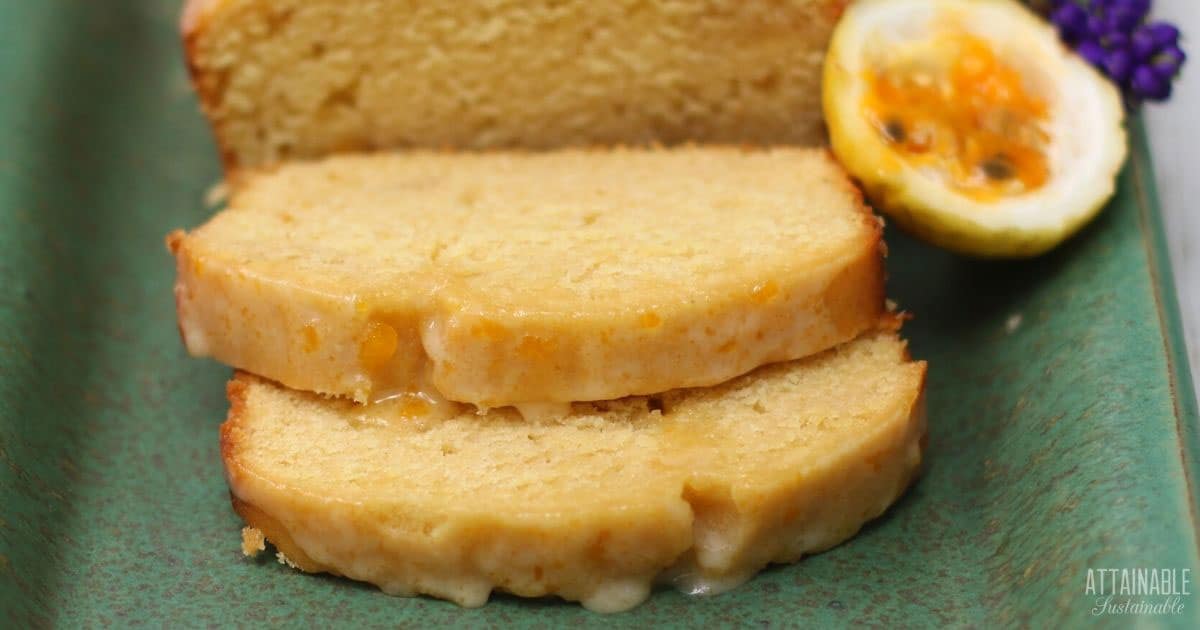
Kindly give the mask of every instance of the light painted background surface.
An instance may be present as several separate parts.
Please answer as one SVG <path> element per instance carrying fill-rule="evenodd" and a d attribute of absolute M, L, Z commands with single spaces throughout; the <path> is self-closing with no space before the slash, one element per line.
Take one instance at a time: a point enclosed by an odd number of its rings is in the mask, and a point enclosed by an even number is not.
<path fill-rule="evenodd" d="M 1146 118 L 1155 165 L 1158 188 L 1165 218 L 1172 262 L 1188 345 L 1194 384 L 1200 392 L 1200 0 L 1159 0 L 1155 4 L 1155 16 L 1178 23 L 1184 34 L 1184 47 L 1190 58 L 1176 87 L 1175 95 L 1168 104 L 1146 107 Z"/>

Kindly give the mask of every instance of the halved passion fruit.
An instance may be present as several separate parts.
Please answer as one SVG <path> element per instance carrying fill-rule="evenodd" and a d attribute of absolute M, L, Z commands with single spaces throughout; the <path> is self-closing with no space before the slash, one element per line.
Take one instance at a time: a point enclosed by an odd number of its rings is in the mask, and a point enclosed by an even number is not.
<path fill-rule="evenodd" d="M 834 151 L 852 175 L 859 179 L 877 207 L 908 231 L 949 250 L 985 257 L 1024 257 L 1040 254 L 1056 246 L 1093 218 L 1115 190 L 1115 179 L 1127 153 L 1122 104 L 1116 87 L 1060 42 L 1054 29 L 1024 7 L 1009 0 L 860 0 L 847 10 L 834 35 L 824 70 L 824 107 Z"/>

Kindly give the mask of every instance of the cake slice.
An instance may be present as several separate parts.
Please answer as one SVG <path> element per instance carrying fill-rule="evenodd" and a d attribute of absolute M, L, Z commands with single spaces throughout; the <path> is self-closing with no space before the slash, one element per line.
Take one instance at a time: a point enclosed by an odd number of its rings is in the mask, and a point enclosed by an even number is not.
<path fill-rule="evenodd" d="M 219 215 L 194 232 L 171 234 L 168 245 L 178 260 L 176 294 L 181 332 L 188 349 L 295 388 L 370 401 L 413 390 L 485 407 L 610 399 L 683 387 L 714 385 L 764 364 L 807 356 L 844 342 L 876 324 L 883 310 L 884 276 L 880 228 L 849 179 L 824 151 L 796 149 L 753 150 L 684 147 L 670 150 L 567 150 L 549 153 L 413 153 L 346 156 L 289 165 L 248 178 Z"/>
<path fill-rule="evenodd" d="M 227 387 L 232 408 L 221 432 L 222 452 L 235 508 L 248 525 L 254 543 L 261 531 L 291 565 L 308 572 L 329 572 L 373 583 L 392 595 L 426 594 L 477 607 L 496 589 L 528 597 L 556 595 L 602 612 L 628 609 L 646 598 L 655 580 L 668 581 L 687 592 L 714 593 L 737 585 L 770 562 L 791 562 L 844 541 L 895 501 L 914 477 L 921 462 L 925 431 L 922 403 L 925 363 L 910 361 L 904 344 L 891 332 L 877 332 L 808 359 L 765 367 L 723 385 L 606 402 L 574 404 L 568 417 L 530 423 L 509 410 L 433 409 L 409 396 L 368 407 L 288 389 L 242 372 Z"/>
<path fill-rule="evenodd" d="M 822 138 L 820 119 L 821 64 L 834 24 L 848 0 L 690 0 L 610 1 L 562 0 L 423 2 L 395 0 L 189 0 L 181 24 L 192 80 L 230 170 L 340 151 L 403 147 L 549 147 L 590 144 L 696 141 L 768 143 L 816 143 Z"/>

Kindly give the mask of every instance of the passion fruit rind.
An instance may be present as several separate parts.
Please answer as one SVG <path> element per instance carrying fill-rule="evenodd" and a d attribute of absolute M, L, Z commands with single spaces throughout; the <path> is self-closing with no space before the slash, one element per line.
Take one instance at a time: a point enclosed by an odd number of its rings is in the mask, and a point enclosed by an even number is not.
<path fill-rule="evenodd" d="M 1040 230 L 1011 228 L 999 230 L 982 226 L 958 216 L 933 210 L 903 192 L 899 186 L 881 182 L 859 182 L 873 206 L 903 231 L 917 238 L 960 255 L 984 259 L 1023 259 L 1037 257 L 1053 249 L 1064 240 L 1064 236 L 1073 234 L 1094 218 L 1105 206 L 1110 193 L 1102 196 L 1084 213 L 1071 217 L 1066 226 Z"/>

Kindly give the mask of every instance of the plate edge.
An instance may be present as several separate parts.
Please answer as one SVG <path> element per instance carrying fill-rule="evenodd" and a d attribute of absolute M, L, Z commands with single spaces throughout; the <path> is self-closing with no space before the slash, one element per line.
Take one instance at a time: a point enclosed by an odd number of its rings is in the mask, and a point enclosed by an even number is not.
<path fill-rule="evenodd" d="M 1199 500 L 1197 481 L 1200 476 L 1200 413 L 1188 358 L 1181 314 L 1156 184 L 1153 177 L 1153 161 L 1144 122 L 1140 114 L 1129 118 L 1129 130 L 1132 147 L 1130 164 L 1139 224 L 1152 282 L 1156 308 L 1159 318 L 1159 330 L 1163 345 L 1173 406 L 1182 467 L 1188 491 L 1188 502 L 1193 535 L 1193 551 L 1200 556 L 1200 514 L 1197 509 Z"/>

